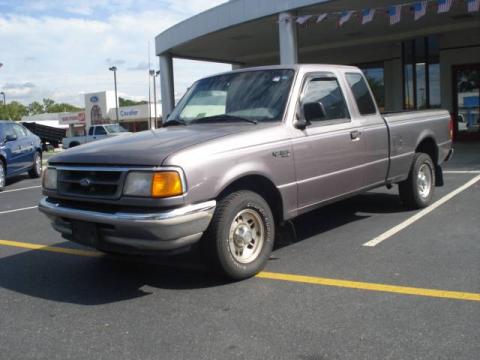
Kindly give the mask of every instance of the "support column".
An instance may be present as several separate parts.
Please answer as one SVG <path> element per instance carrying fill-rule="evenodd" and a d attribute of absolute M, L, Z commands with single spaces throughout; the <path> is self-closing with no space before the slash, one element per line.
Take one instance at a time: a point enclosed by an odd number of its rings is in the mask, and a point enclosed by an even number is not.
<path fill-rule="evenodd" d="M 289 65 L 298 63 L 298 56 L 297 33 L 297 28 L 295 20 L 294 14 L 290 12 L 279 13 L 278 19 L 279 33 L 280 64 L 285 65 Z"/>
<path fill-rule="evenodd" d="M 162 120 L 165 121 L 167 116 L 171 113 L 174 108 L 175 104 L 174 89 L 174 84 L 173 63 L 171 54 L 166 53 L 159 56 L 160 66 L 161 93 L 162 109 Z"/>

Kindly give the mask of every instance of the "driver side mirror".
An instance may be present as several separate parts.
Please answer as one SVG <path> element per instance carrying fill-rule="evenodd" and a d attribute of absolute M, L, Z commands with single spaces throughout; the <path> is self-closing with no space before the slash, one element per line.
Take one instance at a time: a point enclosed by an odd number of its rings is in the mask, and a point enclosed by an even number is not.
<path fill-rule="evenodd" d="M 326 111 L 324 106 L 322 102 L 311 102 L 302 104 L 299 110 L 296 115 L 296 119 L 294 125 L 297 129 L 304 130 L 307 126 L 311 125 L 311 121 L 315 121 L 322 120 L 326 117 Z"/>
<path fill-rule="evenodd" d="M 17 135 L 13 134 L 9 134 L 7 135 L 6 135 L 5 139 L 5 143 L 7 142 L 16 141 L 17 139 Z"/>

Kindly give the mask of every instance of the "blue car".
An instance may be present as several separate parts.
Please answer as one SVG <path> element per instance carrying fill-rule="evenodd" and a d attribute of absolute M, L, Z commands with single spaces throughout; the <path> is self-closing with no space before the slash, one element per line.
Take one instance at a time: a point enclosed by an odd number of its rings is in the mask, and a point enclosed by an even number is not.
<path fill-rule="evenodd" d="M 37 178 L 41 176 L 42 170 L 42 150 L 40 138 L 18 123 L 11 121 L 0 121 L 0 192 L 5 186 L 7 178 L 26 172 L 33 178 Z"/>

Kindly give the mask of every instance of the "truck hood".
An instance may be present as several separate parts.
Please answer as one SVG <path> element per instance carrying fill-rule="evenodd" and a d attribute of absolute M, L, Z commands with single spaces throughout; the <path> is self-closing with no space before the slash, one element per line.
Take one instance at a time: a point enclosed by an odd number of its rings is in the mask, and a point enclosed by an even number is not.
<path fill-rule="evenodd" d="M 48 164 L 67 164 L 124 165 L 147 166 L 160 166 L 169 155 L 185 148 L 224 136 L 242 131 L 252 130 L 256 127 L 248 124 L 227 126 L 223 125 L 204 125 L 178 126 L 173 126 L 156 130 L 145 131 L 138 133 L 112 137 L 107 139 L 81 145 L 65 151 L 51 158 Z"/>

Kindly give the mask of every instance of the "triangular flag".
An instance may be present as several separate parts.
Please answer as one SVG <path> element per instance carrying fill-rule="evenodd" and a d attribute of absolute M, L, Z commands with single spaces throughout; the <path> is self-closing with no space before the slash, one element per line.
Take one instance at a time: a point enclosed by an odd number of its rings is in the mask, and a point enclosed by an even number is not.
<path fill-rule="evenodd" d="M 426 15 L 427 9 L 427 5 L 428 1 L 420 1 L 422 2 L 418 2 L 413 5 L 414 16 L 414 20 L 416 21 L 420 19 L 422 17 Z"/>
<path fill-rule="evenodd" d="M 301 25 L 305 24 L 311 17 L 312 19 L 312 15 L 307 15 L 303 16 L 299 16 L 297 19 L 297 23 L 299 23 Z"/>
<path fill-rule="evenodd" d="M 390 20 L 390 25 L 392 25 L 396 24 L 400 22 L 401 18 L 402 5 L 395 5 L 389 7 L 387 12 L 389 16 Z"/>
<path fill-rule="evenodd" d="M 480 0 L 467 0 L 467 6 L 468 12 L 476 12 L 480 11 Z"/>
<path fill-rule="evenodd" d="M 326 19 L 328 15 L 329 14 L 320 14 L 317 18 L 316 22 L 319 23 Z"/>
<path fill-rule="evenodd" d="M 354 12 L 353 10 L 349 10 L 351 11 L 346 11 L 342 12 L 340 17 L 338 21 L 338 27 L 340 27 L 344 25 L 345 23 L 349 21 Z"/>
<path fill-rule="evenodd" d="M 453 0 L 437 0 L 438 9 L 438 13 L 444 13 L 449 12 L 453 4 Z"/>
<path fill-rule="evenodd" d="M 375 9 L 363 9 L 362 12 L 361 21 L 362 25 L 364 25 L 372 21 L 374 17 L 375 13 Z"/>

